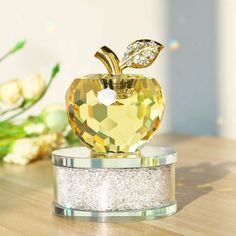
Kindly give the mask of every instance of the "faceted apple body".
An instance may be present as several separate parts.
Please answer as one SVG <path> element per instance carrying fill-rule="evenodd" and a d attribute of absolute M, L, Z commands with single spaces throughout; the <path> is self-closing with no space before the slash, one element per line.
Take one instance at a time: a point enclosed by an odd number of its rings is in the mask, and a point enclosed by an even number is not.
<path fill-rule="evenodd" d="M 152 137 L 159 126 L 162 118 L 165 106 L 161 87 L 155 79 L 149 78 L 139 75 L 131 75 L 125 74 L 112 76 L 108 74 L 91 74 L 74 80 L 67 92 L 66 97 L 66 103 L 69 122 L 74 132 L 83 143 L 95 152 L 109 153 L 110 152 L 116 153 L 121 152 L 133 152 L 137 151 Z"/>

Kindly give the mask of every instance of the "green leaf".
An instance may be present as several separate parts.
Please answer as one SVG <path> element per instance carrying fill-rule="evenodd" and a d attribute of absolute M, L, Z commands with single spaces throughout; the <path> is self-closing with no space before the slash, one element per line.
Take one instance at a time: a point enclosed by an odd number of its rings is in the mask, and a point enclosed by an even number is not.
<path fill-rule="evenodd" d="M 21 40 L 23 41 L 19 41 L 12 49 L 11 48 L 9 52 L 12 54 L 16 52 L 24 47 L 26 43 L 26 40 Z"/>
<path fill-rule="evenodd" d="M 155 41 L 148 39 L 140 39 L 142 40 L 137 40 L 128 45 L 127 50 L 124 55 L 122 61 L 120 62 L 120 66 L 122 70 L 128 67 L 131 68 L 143 68 L 147 67 L 153 63 L 159 54 L 160 52 L 164 47 L 163 45 Z"/>
<path fill-rule="evenodd" d="M 0 159 L 6 155 L 11 151 L 12 147 L 17 139 L 15 138 L 7 138 L 3 139 L 0 139 Z"/>
<path fill-rule="evenodd" d="M 24 127 L 21 126 L 21 124 L 16 125 L 12 123 L 8 122 L 1 122 L 0 125 L 0 141 L 5 138 L 13 137 L 16 138 L 21 138 L 26 136 L 26 132 L 24 131 Z"/>
<path fill-rule="evenodd" d="M 51 72 L 51 79 L 54 79 L 59 72 L 60 70 L 60 65 L 58 62 L 53 68 Z"/>
<path fill-rule="evenodd" d="M 11 145 L 6 146 L 0 147 L 0 159 L 6 155 L 10 152 Z"/>
<path fill-rule="evenodd" d="M 77 136 L 76 136 L 72 130 L 70 130 L 68 134 L 67 134 L 65 138 L 68 143 L 69 144 L 73 146 L 74 145 L 82 146 L 81 145 L 81 143 Z"/>

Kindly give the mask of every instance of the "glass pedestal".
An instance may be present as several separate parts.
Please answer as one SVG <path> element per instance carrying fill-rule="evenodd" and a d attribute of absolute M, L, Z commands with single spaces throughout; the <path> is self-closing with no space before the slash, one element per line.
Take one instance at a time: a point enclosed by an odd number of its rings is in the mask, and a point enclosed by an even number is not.
<path fill-rule="evenodd" d="M 55 215 L 70 217 L 76 217 L 101 221 L 120 220 L 149 220 L 164 216 L 172 215 L 176 212 L 175 189 L 175 164 L 177 157 L 175 150 L 171 148 L 151 146 L 145 146 L 138 156 L 121 154 L 115 158 L 111 156 L 99 158 L 99 153 L 95 158 L 91 158 L 90 150 L 85 147 L 67 148 L 54 151 L 52 157 L 54 172 L 54 194 L 53 211 Z"/>

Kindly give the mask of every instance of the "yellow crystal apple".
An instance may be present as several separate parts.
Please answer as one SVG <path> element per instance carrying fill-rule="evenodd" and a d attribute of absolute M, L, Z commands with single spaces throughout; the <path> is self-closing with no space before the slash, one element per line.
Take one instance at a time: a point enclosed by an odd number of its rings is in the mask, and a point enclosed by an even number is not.
<path fill-rule="evenodd" d="M 108 74 L 92 74 L 84 76 L 74 80 L 68 90 L 66 96 L 66 103 L 69 122 L 73 130 L 83 144 L 90 148 L 96 153 L 123 153 L 136 152 L 152 137 L 159 126 L 162 118 L 165 106 L 161 87 L 155 79 L 136 74 L 122 74 L 122 70 L 127 67 L 136 68 L 141 68 L 149 66 L 156 58 L 163 47 L 161 44 L 151 40 L 144 39 L 135 41 L 128 46 L 121 63 L 115 53 L 105 46 L 94 55 L 102 61 L 108 70 Z"/>

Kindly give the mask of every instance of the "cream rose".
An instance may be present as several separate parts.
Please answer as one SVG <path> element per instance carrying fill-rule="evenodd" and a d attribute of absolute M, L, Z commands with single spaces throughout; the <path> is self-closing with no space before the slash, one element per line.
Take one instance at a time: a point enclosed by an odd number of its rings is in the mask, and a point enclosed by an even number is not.
<path fill-rule="evenodd" d="M 2 101 L 4 103 L 12 105 L 16 104 L 20 99 L 21 101 L 22 96 L 22 92 L 21 81 L 18 79 L 14 79 L 16 80 L 10 80 L 5 82 L 0 85 L 0 101 Z"/>
<path fill-rule="evenodd" d="M 61 147 L 66 147 L 67 143 L 65 139 L 62 134 L 58 133 L 52 133 L 50 134 L 42 135 L 38 137 L 20 139 L 15 142 L 10 153 L 7 154 L 3 159 L 4 162 L 12 163 L 14 164 L 25 165 L 34 160 L 39 159 L 50 156 L 51 153 L 53 149 Z"/>
<path fill-rule="evenodd" d="M 45 125 L 41 123 L 37 123 L 39 124 L 31 124 L 24 127 L 24 131 L 28 134 L 44 134 L 42 133 L 46 132 L 47 129 Z"/>
<path fill-rule="evenodd" d="M 40 151 L 40 147 L 41 146 L 37 145 L 37 140 L 33 138 L 23 138 L 25 139 L 21 139 L 15 142 L 12 152 L 6 155 L 3 159 L 5 162 L 17 164 L 24 165 L 28 163 L 33 160 L 38 158 L 38 155 Z"/>
<path fill-rule="evenodd" d="M 44 91 L 46 86 L 44 78 L 39 74 L 37 74 L 30 78 L 22 81 L 22 87 L 23 97 L 27 99 L 29 99 L 38 98 Z"/>

